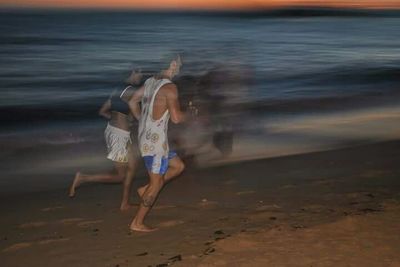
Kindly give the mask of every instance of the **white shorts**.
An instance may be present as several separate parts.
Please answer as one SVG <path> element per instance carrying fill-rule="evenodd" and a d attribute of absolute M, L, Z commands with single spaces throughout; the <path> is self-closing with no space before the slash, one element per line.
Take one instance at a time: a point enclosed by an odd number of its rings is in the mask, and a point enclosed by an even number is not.
<path fill-rule="evenodd" d="M 128 162 L 128 146 L 132 144 L 129 131 L 126 131 L 110 125 L 109 123 L 106 128 L 104 133 L 107 147 L 108 155 L 107 153 L 107 158 L 115 162 L 125 163 Z"/>

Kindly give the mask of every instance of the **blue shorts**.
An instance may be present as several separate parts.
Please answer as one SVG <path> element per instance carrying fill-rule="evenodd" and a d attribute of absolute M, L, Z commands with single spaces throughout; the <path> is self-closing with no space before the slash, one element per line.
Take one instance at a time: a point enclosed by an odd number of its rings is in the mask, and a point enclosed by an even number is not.
<path fill-rule="evenodd" d="M 169 160 L 177 156 L 177 153 L 173 151 L 168 152 L 168 157 L 163 157 L 155 155 L 151 156 L 145 156 L 143 157 L 145 165 L 147 170 L 153 173 L 158 174 L 164 175 L 167 171 L 168 170 Z"/>

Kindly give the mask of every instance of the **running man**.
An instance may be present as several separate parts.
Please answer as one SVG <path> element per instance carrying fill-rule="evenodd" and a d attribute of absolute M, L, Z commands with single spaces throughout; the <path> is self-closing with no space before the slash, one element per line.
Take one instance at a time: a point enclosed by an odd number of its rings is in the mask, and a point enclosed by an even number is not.
<path fill-rule="evenodd" d="M 99 114 L 109 120 L 104 133 L 108 151 L 107 158 L 114 162 L 115 173 L 92 174 L 92 175 L 77 172 L 69 191 L 69 196 L 74 197 L 76 188 L 82 184 L 87 182 L 110 183 L 119 183 L 123 182 L 123 188 L 122 199 L 120 207 L 121 212 L 128 209 L 132 206 L 129 202 L 132 181 L 134 176 L 138 157 L 138 153 L 135 139 L 132 143 L 130 128 L 131 127 L 129 119 L 130 111 L 128 103 L 135 90 L 135 86 L 139 85 L 142 78 L 142 74 L 140 70 L 134 70 L 126 81 L 127 86 L 113 92 L 109 99 L 104 103 L 99 112 Z"/>
<path fill-rule="evenodd" d="M 149 174 L 149 183 L 138 189 L 138 193 L 142 200 L 136 215 L 129 228 L 134 231 L 149 232 L 157 230 L 144 224 L 144 219 L 154 204 L 160 191 L 164 185 L 173 178 L 179 175 L 184 169 L 184 164 L 175 152 L 169 150 L 168 139 L 167 135 L 169 118 L 176 124 L 183 122 L 185 119 L 185 114 L 181 111 L 178 99 L 178 91 L 176 85 L 170 80 L 179 73 L 182 63 L 179 55 L 174 55 L 167 63 L 166 69 L 164 69 L 157 75 L 146 80 L 145 85 L 135 92 L 129 103 L 132 113 L 139 121 L 139 148 Z"/>

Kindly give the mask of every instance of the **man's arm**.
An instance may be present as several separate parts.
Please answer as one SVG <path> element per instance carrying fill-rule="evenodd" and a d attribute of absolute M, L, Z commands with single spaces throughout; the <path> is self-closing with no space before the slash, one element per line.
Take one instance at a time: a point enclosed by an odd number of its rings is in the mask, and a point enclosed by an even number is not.
<path fill-rule="evenodd" d="M 139 120 L 141 115 L 141 111 L 140 106 L 139 104 L 144 94 L 144 86 L 143 86 L 136 90 L 131 98 L 128 103 L 130 108 L 131 112 L 136 119 Z"/>
<path fill-rule="evenodd" d="M 167 107 L 169 111 L 171 120 L 173 123 L 177 124 L 182 122 L 185 121 L 185 114 L 181 111 L 180 106 L 178 99 L 178 92 L 177 88 L 175 84 L 169 84 L 165 85 L 165 92 L 167 104 Z"/>
<path fill-rule="evenodd" d="M 99 115 L 102 116 L 107 119 L 111 119 L 111 111 L 110 113 L 111 107 L 111 101 L 109 98 L 107 101 L 106 100 L 102 106 L 99 111 Z"/>

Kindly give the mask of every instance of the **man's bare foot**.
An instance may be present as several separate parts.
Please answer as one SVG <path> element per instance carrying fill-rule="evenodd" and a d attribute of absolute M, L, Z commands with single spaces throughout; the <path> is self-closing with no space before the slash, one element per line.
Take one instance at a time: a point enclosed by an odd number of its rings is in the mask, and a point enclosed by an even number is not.
<path fill-rule="evenodd" d="M 140 198 L 142 198 L 148 186 L 149 185 L 144 185 L 146 186 L 143 186 L 137 189 L 137 192 Z"/>
<path fill-rule="evenodd" d="M 134 207 L 134 205 L 127 203 L 123 203 L 125 204 L 121 204 L 120 209 L 121 211 L 125 211 L 129 210 Z"/>
<path fill-rule="evenodd" d="M 132 223 L 130 226 L 130 230 L 132 231 L 143 232 L 152 232 L 157 230 L 159 229 L 155 228 L 149 227 L 143 224 L 139 225 L 139 224 Z"/>
<path fill-rule="evenodd" d="M 75 190 L 78 186 L 79 187 L 81 180 L 81 173 L 79 172 L 78 171 L 75 175 L 74 179 L 69 191 L 69 197 L 73 198 L 75 194 Z"/>

